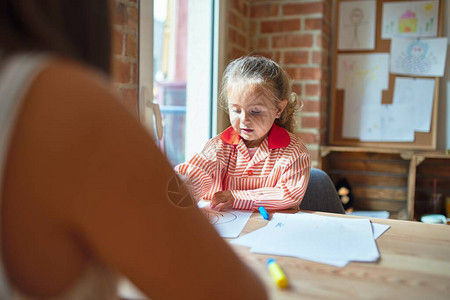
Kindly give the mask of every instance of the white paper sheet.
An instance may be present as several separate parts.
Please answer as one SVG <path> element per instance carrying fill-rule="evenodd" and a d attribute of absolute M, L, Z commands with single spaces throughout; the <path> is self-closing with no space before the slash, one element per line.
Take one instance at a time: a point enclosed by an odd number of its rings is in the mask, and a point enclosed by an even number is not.
<path fill-rule="evenodd" d="M 261 228 L 246 234 L 242 235 L 237 238 L 230 241 L 233 244 L 239 245 L 251 248 L 257 239 L 264 238 L 264 231 L 266 227 Z M 388 225 L 380 224 L 371 222 L 372 230 L 374 239 L 378 239 L 390 226 Z M 378 214 L 370 215 L 370 217 L 387 218 L 385 212 L 381 212 Z M 350 213 L 350 215 L 365 216 L 369 216 L 369 213 L 365 214 L 362 211 L 361 215 L 354 211 L 354 213 Z"/>
<path fill-rule="evenodd" d="M 233 210 L 219 211 L 209 209 L 210 202 L 202 199 L 198 203 L 199 208 L 202 208 L 204 213 L 213 225 L 218 232 L 221 237 L 228 238 L 237 238 L 245 226 L 252 214 L 252 211 Z"/>
<path fill-rule="evenodd" d="M 374 105 L 381 105 L 381 101 L 382 91 L 388 89 L 389 85 L 389 54 L 383 53 L 379 54 L 342 54 L 338 56 L 337 77 L 337 89 L 344 89 L 344 103 L 342 136 L 348 138 L 360 138 L 361 129 L 366 119 L 370 116 L 371 112 L 368 107 Z"/>
<path fill-rule="evenodd" d="M 391 59 L 390 63 L 391 73 L 398 74 L 418 76 L 437 76 L 442 77 L 444 73 L 447 50 L 447 38 L 421 39 L 416 39 L 396 38 L 391 40 Z"/>
<path fill-rule="evenodd" d="M 373 0 L 369 1 L 356 1 L 340 2 L 339 13 L 338 40 L 338 50 L 351 50 L 374 49 L 375 45 L 375 35 L 376 21 L 375 17 L 376 13 L 376 1 Z"/>
<path fill-rule="evenodd" d="M 415 109 L 413 106 L 404 104 L 379 104 L 377 105 L 367 105 L 363 108 L 364 122 L 361 123 L 360 132 L 360 141 L 367 141 L 404 142 L 410 142 L 414 141 L 414 134 L 413 123 L 410 121 Z"/>
<path fill-rule="evenodd" d="M 412 78 L 396 77 L 395 82 L 395 87 L 393 97 L 393 105 L 405 106 L 409 106 L 414 109 L 409 115 L 405 117 L 405 122 L 411 125 L 411 130 L 421 132 L 430 132 L 435 84 L 435 80 L 433 79 Z"/>
<path fill-rule="evenodd" d="M 439 5 L 439 1 L 434 0 L 432 1 L 410 1 L 387 2 L 383 3 L 382 24 L 382 39 L 389 39 L 395 37 L 404 37 L 437 36 L 437 32 Z"/>
<path fill-rule="evenodd" d="M 251 247 L 251 251 L 259 253 L 290 256 L 341 267 L 352 261 L 375 261 L 379 255 L 374 240 L 387 230 L 388 225 L 374 224 L 367 219 L 349 219 L 301 213 L 293 215 L 275 213 L 267 226 L 234 240 L 230 243 Z"/>

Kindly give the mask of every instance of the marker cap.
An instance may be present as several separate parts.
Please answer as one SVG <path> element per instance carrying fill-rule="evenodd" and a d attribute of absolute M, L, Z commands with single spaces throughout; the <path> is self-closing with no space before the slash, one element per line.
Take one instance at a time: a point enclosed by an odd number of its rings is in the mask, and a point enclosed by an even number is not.
<path fill-rule="evenodd" d="M 269 215 L 263 206 L 260 206 L 258 209 L 261 214 L 262 215 L 264 219 L 268 220 L 269 219 Z"/>

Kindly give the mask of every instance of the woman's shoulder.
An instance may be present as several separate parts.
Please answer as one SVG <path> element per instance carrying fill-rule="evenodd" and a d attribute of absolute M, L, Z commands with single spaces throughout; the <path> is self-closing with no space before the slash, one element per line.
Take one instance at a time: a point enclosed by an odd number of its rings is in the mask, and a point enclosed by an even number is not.
<path fill-rule="evenodd" d="M 54 95 L 58 96 L 63 94 L 66 99 L 70 99 L 82 95 L 89 98 L 96 98 L 97 95 L 107 94 L 111 97 L 115 97 L 112 92 L 112 88 L 106 75 L 95 69 L 89 66 L 76 61 L 60 57 L 50 57 L 47 64 L 37 76 L 31 87 L 33 92 L 37 93 L 42 92 L 48 95 Z M 83 99 L 78 98 L 78 101 L 83 101 Z"/>
<path fill-rule="evenodd" d="M 126 111 L 118 96 L 115 93 L 106 75 L 97 70 L 79 62 L 59 57 L 52 57 L 44 68 L 36 76 L 25 96 L 24 108 L 32 112 L 40 115 L 51 114 L 51 120 L 57 122 L 63 122 L 66 126 L 72 121 L 78 129 L 84 128 L 89 129 L 96 124 L 100 124 L 101 118 L 108 118 L 108 115 L 113 115 L 117 118 L 129 118 L 130 114 Z"/>

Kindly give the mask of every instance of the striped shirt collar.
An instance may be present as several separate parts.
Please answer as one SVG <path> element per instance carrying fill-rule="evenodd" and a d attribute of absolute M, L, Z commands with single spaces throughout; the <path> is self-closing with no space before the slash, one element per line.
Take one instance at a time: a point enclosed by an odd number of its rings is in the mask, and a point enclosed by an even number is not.
<path fill-rule="evenodd" d="M 279 126 L 274 123 L 269 133 L 268 138 L 268 145 L 269 149 L 274 149 L 287 147 L 290 143 L 290 138 L 289 134 L 286 129 Z M 220 134 L 220 139 L 224 142 L 228 144 L 234 145 L 238 145 L 241 138 L 235 130 L 231 126 L 226 129 Z"/>

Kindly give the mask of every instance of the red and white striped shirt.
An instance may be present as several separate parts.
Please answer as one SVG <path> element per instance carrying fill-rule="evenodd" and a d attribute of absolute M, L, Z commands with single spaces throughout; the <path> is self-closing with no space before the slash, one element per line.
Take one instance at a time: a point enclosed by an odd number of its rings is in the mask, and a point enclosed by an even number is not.
<path fill-rule="evenodd" d="M 190 160 L 175 167 L 176 172 L 185 176 L 191 181 L 194 198 L 210 200 L 216 192 L 229 189 L 235 200 L 233 205 L 233 209 L 244 209 L 253 210 L 263 205 L 267 210 L 279 210 L 291 208 L 299 208 L 300 203 L 304 196 L 309 179 L 310 171 L 310 159 L 308 151 L 300 139 L 285 129 L 274 124 L 271 129 L 269 134 L 260 145 L 253 157 L 250 157 L 248 150 L 242 139 L 232 127 L 227 128 L 224 132 L 208 141 L 202 152 L 193 156 Z"/>

